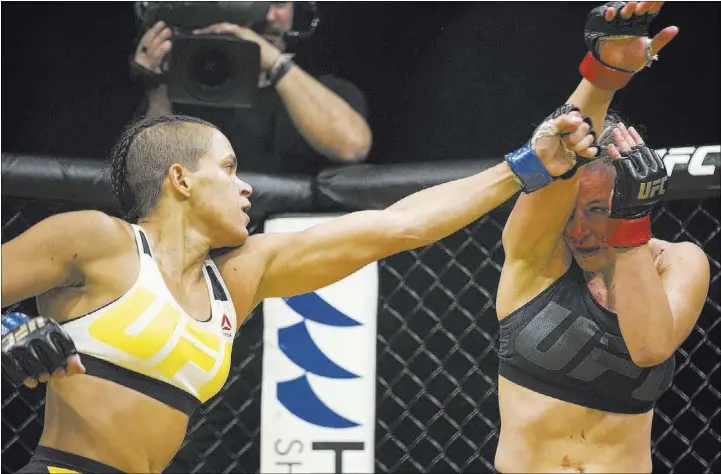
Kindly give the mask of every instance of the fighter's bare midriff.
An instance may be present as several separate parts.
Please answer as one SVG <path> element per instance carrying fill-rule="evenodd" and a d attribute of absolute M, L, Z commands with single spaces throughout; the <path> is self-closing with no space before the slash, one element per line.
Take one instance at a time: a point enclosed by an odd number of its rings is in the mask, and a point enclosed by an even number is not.
<path fill-rule="evenodd" d="M 48 388 L 45 411 L 45 426 L 39 445 L 89 458 L 126 472 L 161 472 L 172 459 L 180 447 L 186 433 L 188 419 L 187 415 L 148 396 L 110 381 L 86 375 L 78 375 L 71 377 L 52 380 Z"/>
<path fill-rule="evenodd" d="M 652 467 L 650 447 L 650 439 L 653 411 L 642 414 L 622 414 L 610 413 L 584 407 L 552 398 L 535 392 L 499 376 L 499 405 L 501 417 L 501 432 L 495 460 L 495 468 L 501 473 L 536 473 L 573 472 L 598 473 L 651 472 Z"/>

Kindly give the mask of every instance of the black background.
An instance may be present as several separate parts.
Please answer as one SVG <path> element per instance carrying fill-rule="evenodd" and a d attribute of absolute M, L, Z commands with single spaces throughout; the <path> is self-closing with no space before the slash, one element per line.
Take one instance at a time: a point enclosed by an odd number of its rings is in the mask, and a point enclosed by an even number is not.
<path fill-rule="evenodd" d="M 369 121 L 375 135 L 371 162 L 458 159 L 499 156 L 524 142 L 535 124 L 566 99 L 580 78 L 576 68 L 586 49 L 581 36 L 584 19 L 593 3 L 372 3 L 321 3 L 321 25 L 313 37 L 294 48 L 300 64 L 314 74 L 332 72 L 357 84 L 365 92 L 370 108 Z M 141 90 L 129 79 L 127 59 L 133 49 L 137 32 L 131 3 L 69 3 L 55 4 L 2 3 L 2 150 L 103 158 L 141 101 Z M 613 106 L 634 123 L 645 126 L 651 146 L 718 144 L 721 127 L 719 123 L 719 3 L 668 3 L 653 24 L 652 33 L 674 23 L 682 32 L 661 54 L 661 60 L 632 81 L 617 97 Z"/>

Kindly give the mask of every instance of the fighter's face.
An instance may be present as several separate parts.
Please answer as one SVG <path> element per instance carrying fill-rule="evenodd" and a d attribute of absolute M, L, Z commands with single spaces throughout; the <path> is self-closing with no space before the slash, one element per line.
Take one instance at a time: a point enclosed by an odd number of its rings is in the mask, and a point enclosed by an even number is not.
<path fill-rule="evenodd" d="M 190 199 L 193 215 L 205 233 L 211 240 L 213 247 L 235 247 L 243 244 L 248 236 L 247 226 L 249 221 L 247 212 L 250 207 L 249 197 L 252 193 L 252 188 L 237 177 L 237 162 L 233 149 L 226 137 L 219 130 L 213 130 L 209 150 L 200 160 L 196 171 L 192 173 L 193 190 Z"/>
<path fill-rule="evenodd" d="M 600 166 L 590 169 L 584 169 L 580 178 L 579 192 L 571 215 L 564 231 L 564 238 L 576 261 L 583 270 L 593 272 L 602 268 L 609 256 L 611 249 L 607 244 L 607 229 L 611 207 L 612 194 L 615 177 L 615 169 L 611 166 Z"/>

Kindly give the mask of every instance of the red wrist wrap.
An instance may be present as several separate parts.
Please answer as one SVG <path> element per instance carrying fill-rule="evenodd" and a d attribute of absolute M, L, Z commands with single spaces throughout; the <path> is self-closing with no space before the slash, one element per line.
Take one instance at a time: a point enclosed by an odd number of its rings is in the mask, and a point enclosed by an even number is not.
<path fill-rule="evenodd" d="M 625 72 L 616 70 L 605 65 L 596 59 L 589 51 L 580 64 L 579 71 L 584 78 L 599 88 L 606 90 L 619 90 L 626 86 L 633 76 L 632 73 Z"/>
<path fill-rule="evenodd" d="M 609 224 L 609 236 L 607 240 L 608 245 L 619 248 L 628 247 L 635 247 L 644 244 L 650 240 L 652 236 L 651 231 L 651 220 L 649 215 L 638 219 L 610 219 Z"/>

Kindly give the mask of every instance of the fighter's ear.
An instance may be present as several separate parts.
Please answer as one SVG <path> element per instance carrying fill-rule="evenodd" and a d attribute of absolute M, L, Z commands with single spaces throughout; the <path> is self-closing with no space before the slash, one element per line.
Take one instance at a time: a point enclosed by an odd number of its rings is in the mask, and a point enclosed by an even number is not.
<path fill-rule="evenodd" d="M 169 185 L 172 191 L 186 198 L 189 197 L 193 184 L 193 178 L 189 170 L 180 164 L 174 163 L 169 167 L 167 175 Z"/>

